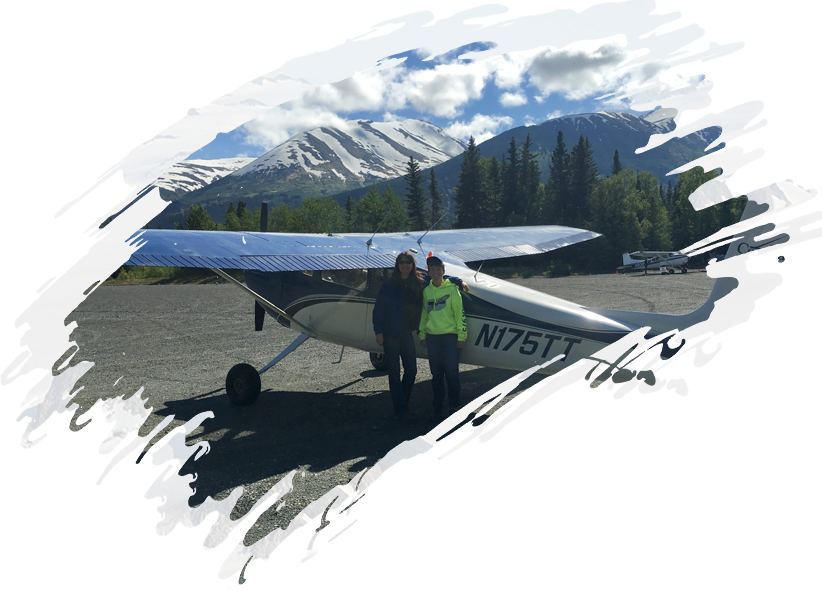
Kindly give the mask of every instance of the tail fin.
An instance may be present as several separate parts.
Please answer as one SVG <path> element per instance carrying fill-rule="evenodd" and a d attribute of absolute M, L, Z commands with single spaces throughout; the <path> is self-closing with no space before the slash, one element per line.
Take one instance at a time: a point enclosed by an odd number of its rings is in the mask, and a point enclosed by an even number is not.
<path fill-rule="evenodd" d="M 623 265 L 627 266 L 633 264 L 637 262 L 637 260 L 631 258 L 629 253 L 623 253 Z"/>

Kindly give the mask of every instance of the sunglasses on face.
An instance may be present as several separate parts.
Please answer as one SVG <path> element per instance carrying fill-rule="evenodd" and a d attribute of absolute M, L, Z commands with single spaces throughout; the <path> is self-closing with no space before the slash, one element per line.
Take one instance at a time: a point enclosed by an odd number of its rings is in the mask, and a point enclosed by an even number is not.
<path fill-rule="evenodd" d="M 403 261 L 398 261 L 398 264 L 401 265 L 411 265 L 412 263 L 412 261 L 408 260 L 401 260 Z"/>

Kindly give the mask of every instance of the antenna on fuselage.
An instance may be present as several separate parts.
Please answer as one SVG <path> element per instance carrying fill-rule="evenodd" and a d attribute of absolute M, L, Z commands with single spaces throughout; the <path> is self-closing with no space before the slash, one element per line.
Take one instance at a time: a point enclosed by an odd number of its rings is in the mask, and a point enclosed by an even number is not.
<path fill-rule="evenodd" d="M 477 277 L 481 269 L 484 264 L 485 260 L 483 260 L 477 270 L 474 276 L 475 282 L 477 282 Z"/>
<path fill-rule="evenodd" d="M 422 240 L 425 236 L 428 233 L 442 221 L 447 213 L 445 213 L 417 240 L 417 244 L 421 247 Z"/>
<path fill-rule="evenodd" d="M 371 238 L 368 239 L 366 243 L 369 248 L 372 247 L 373 243 L 373 241 L 372 243 L 373 238 L 379 230 L 380 228 L 387 219 L 390 214 L 390 210 L 377 227 L 371 237 Z"/>

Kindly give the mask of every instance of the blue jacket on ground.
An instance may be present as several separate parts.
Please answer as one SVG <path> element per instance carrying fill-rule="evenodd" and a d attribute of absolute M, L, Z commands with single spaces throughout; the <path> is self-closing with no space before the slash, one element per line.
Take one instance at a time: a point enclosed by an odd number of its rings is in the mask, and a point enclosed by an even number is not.
<path fill-rule="evenodd" d="M 404 288 L 399 284 L 389 279 L 383 284 L 378 293 L 372 315 L 372 322 L 375 334 L 391 337 L 401 336 L 405 331 L 412 332 L 418 328 L 422 310 L 422 291 L 430 282 L 430 276 L 423 275 L 423 283 L 420 284 L 419 299 L 413 307 L 413 312 L 408 311 L 405 313 L 413 313 L 413 317 L 403 318 Z M 459 287 L 463 281 L 457 277 L 444 277 L 449 279 Z"/>

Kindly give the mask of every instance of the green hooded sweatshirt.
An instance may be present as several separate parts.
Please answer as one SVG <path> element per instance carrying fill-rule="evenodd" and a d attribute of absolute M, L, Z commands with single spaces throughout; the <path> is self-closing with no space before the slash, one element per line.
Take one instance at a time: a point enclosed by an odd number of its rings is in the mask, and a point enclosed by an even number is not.
<path fill-rule="evenodd" d="M 419 328 L 419 340 L 424 340 L 428 334 L 436 335 L 451 334 L 457 334 L 459 341 L 466 341 L 467 335 L 466 320 L 460 290 L 456 285 L 446 278 L 440 287 L 435 287 L 432 281 L 423 291 L 423 306 Z"/>

